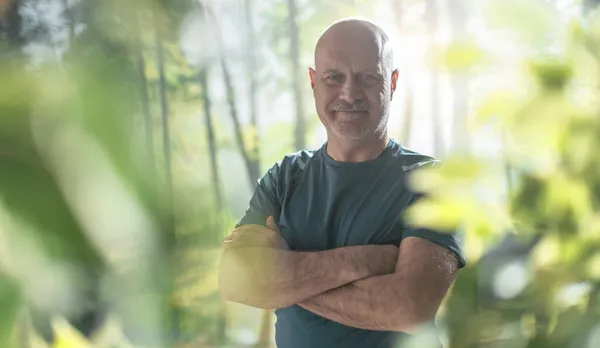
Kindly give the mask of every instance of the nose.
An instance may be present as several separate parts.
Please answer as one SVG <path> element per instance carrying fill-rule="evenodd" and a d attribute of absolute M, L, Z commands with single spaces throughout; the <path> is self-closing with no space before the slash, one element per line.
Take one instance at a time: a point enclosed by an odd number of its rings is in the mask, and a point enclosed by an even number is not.
<path fill-rule="evenodd" d="M 341 89 L 340 99 L 352 104 L 363 99 L 364 97 L 364 93 L 359 83 L 356 78 L 352 77 L 346 79 Z"/>

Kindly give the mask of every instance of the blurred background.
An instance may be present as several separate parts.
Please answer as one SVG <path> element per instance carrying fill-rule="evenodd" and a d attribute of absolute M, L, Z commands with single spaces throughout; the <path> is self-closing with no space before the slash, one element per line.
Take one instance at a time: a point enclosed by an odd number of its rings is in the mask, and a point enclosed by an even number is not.
<path fill-rule="evenodd" d="M 217 291 L 217 271 L 220 243 L 244 213 L 258 179 L 287 153 L 320 147 L 327 138 L 314 109 L 308 76 L 318 35 L 331 23 L 345 16 L 364 16 L 383 26 L 393 42 L 400 81 L 391 109 L 389 133 L 410 149 L 442 159 L 447 165 L 435 172 L 424 172 L 413 184 L 432 194 L 408 213 L 414 223 L 460 230 L 469 263 L 441 308 L 437 324 L 445 347 L 600 347 L 600 155 L 600 17 L 592 0 L 0 0 L 0 347 L 273 347 L 273 313 L 221 301 Z M 428 328 L 401 347 L 428 347 L 432 332 Z"/>

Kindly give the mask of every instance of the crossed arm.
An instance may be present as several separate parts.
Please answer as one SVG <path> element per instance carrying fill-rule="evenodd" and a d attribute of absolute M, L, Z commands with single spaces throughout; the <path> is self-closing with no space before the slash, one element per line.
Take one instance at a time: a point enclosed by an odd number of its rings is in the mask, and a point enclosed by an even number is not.
<path fill-rule="evenodd" d="M 283 248 L 275 226 L 270 225 L 270 229 L 258 226 L 241 226 L 227 242 L 235 245 L 227 248 L 222 257 L 220 273 L 220 288 L 224 299 L 261 308 L 280 308 L 295 304 L 324 317 L 352 327 L 374 330 L 410 332 L 420 324 L 432 319 L 456 275 L 457 263 L 455 256 L 445 248 L 427 240 L 411 237 L 405 239 L 398 248 L 394 246 L 369 245 L 341 248 L 318 252 L 294 252 Z"/>
<path fill-rule="evenodd" d="M 442 301 L 456 276 L 457 264 L 455 256 L 447 249 L 427 240 L 415 237 L 408 237 L 401 244 L 395 271 L 391 274 L 369 277 L 309 298 L 299 303 L 303 308 L 329 319 L 350 326 L 365 329 L 376 330 L 413 332 L 419 324 L 433 320 Z"/>
<path fill-rule="evenodd" d="M 234 231 L 235 241 L 228 240 L 223 244 L 232 243 L 236 246 L 226 247 L 221 259 L 219 278 L 220 292 L 224 299 L 266 309 L 272 309 L 290 306 L 317 295 L 369 276 L 393 272 L 393 265 L 397 257 L 398 249 L 392 246 L 353 246 L 318 252 L 300 252 L 290 251 L 286 244 L 282 249 L 278 236 L 270 230 L 261 226 L 250 225 L 241 227 Z"/>

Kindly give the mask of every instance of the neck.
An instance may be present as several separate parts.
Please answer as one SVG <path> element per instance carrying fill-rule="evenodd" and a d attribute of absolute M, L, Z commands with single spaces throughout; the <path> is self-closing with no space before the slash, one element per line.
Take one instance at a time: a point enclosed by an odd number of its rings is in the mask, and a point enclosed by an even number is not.
<path fill-rule="evenodd" d="M 383 134 L 375 138 L 352 141 L 338 139 L 334 137 L 328 137 L 327 150 L 327 154 L 336 161 L 341 162 L 356 163 L 369 161 L 375 159 L 384 151 L 388 144 L 390 139 L 386 132 Z"/>

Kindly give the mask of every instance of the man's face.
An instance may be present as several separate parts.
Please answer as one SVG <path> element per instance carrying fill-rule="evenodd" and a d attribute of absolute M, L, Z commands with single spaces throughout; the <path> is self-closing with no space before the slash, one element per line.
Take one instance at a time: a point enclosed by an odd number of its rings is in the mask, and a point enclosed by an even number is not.
<path fill-rule="evenodd" d="M 323 40 L 322 44 L 318 47 L 316 57 L 316 70 L 310 69 L 316 107 L 319 117 L 326 128 L 329 136 L 333 136 L 341 140 L 357 141 L 374 136 L 381 136 L 385 130 L 387 125 L 390 103 L 398 72 L 393 72 L 383 57 L 376 36 L 363 30 L 354 32 L 347 31 L 337 34 L 333 33 Z"/>

